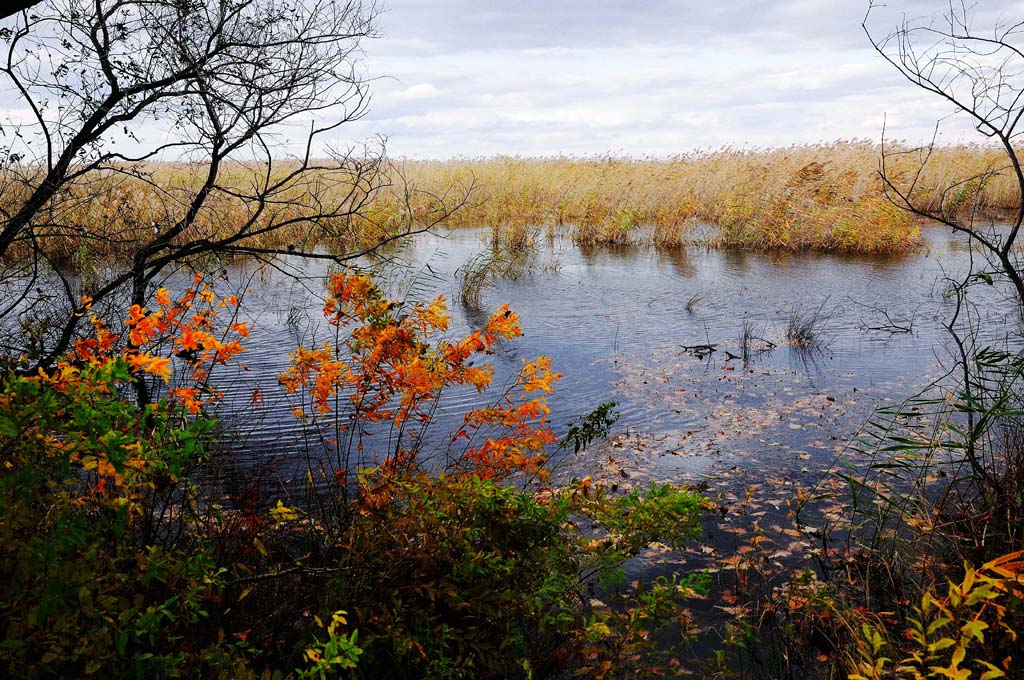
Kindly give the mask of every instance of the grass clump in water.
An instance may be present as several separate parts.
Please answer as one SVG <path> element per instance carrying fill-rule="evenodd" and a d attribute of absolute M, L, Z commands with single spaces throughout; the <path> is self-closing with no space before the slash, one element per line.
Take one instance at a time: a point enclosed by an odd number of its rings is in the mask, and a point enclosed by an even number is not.
<path fill-rule="evenodd" d="M 798 309 L 792 311 L 787 322 L 786 333 L 786 338 L 791 345 L 798 348 L 809 349 L 820 348 L 827 344 L 827 325 L 831 317 L 831 313 L 825 311 L 825 306 L 828 301 L 827 297 L 818 307 L 811 311 L 806 311 Z"/>

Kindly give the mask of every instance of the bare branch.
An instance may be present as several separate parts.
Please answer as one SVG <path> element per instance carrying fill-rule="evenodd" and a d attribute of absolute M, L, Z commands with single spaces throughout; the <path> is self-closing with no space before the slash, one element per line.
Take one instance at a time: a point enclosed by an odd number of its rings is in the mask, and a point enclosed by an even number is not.
<path fill-rule="evenodd" d="M 872 0 L 862 26 L 873 48 L 908 81 L 952 105 L 955 113 L 969 118 L 978 132 L 1001 147 L 1007 161 L 1005 166 L 989 169 L 970 177 L 956 178 L 940 190 L 938 206 L 924 204 L 917 191 L 924 169 L 932 159 L 938 128 L 930 143 L 924 148 L 892 151 L 886 148 L 883 135 L 883 149 L 879 172 L 886 195 L 895 205 L 916 215 L 946 225 L 981 245 L 1014 286 L 1020 303 L 1024 306 L 1024 281 L 1012 252 L 1024 219 L 1024 170 L 1014 142 L 1024 131 L 1017 129 L 1024 113 L 1024 47 L 1020 44 L 1024 22 L 996 26 L 990 34 L 980 34 L 972 28 L 972 9 L 964 3 L 949 2 L 946 14 L 928 19 L 902 19 L 895 29 L 877 35 L 869 26 L 871 17 L 881 5 Z M 1004 233 L 994 227 L 982 228 L 976 220 L 984 207 L 983 193 L 990 180 L 998 174 L 1010 172 L 1018 185 L 1018 202 L 1013 219 Z M 918 165 L 909 182 L 893 169 L 891 159 L 915 156 Z"/>
<path fill-rule="evenodd" d="M 369 85 L 358 69 L 362 40 L 376 36 L 377 5 L 357 0 L 48 0 L 12 19 L 12 27 L 0 30 L 8 50 L 0 72 L 33 115 L 20 129 L 26 147 L 8 154 L 5 170 L 9 179 L 0 190 L 0 258 L 32 264 L 5 282 L 22 287 L 0 315 L 17 315 L 33 297 L 30 287 L 45 279 L 60 300 L 61 322 L 37 353 L 39 366 L 51 365 L 75 341 L 85 309 L 80 296 L 144 303 L 164 272 L 204 256 L 248 254 L 267 259 L 280 254 L 340 262 L 364 255 L 377 246 L 432 227 L 465 201 L 466 195 L 436 196 L 427 212 L 413 210 L 413 189 L 385 160 L 383 144 L 348 149 L 319 161 L 321 139 L 366 114 Z M 375 194 L 397 182 L 405 189 L 404 208 L 385 225 L 371 225 L 363 213 Z M 104 252 L 106 259 L 87 277 L 62 272 L 77 252 Z M 285 156 L 277 140 L 298 125 L 306 131 L 296 156 Z M 141 131 L 156 124 L 164 130 L 165 138 L 151 144 Z M 30 137 L 38 138 L 46 152 L 29 159 Z M 344 246 L 336 253 L 326 253 L 319 244 L 329 241 Z M 125 137 L 134 144 L 131 150 L 119 146 Z M 373 238 L 357 233 L 369 224 Z"/>

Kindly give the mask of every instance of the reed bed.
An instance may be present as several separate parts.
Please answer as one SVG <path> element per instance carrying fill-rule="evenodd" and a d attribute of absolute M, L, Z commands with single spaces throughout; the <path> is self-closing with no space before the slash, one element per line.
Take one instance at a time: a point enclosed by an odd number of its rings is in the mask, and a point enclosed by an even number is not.
<path fill-rule="evenodd" d="M 386 175 L 367 177 L 357 169 L 317 173 L 272 192 L 261 190 L 267 183 L 264 167 L 235 163 L 222 169 L 216 190 L 209 194 L 191 226 L 171 242 L 171 246 L 200 240 L 217 241 L 242 233 L 245 237 L 234 245 L 299 252 L 317 249 L 346 252 L 377 244 L 413 224 L 431 223 L 430 203 L 422 200 L 396 210 L 388 201 L 375 204 L 370 200 L 391 180 Z M 96 171 L 80 179 L 47 205 L 35 229 L 36 244 L 25 241 L 12 247 L 11 256 L 28 255 L 38 243 L 54 264 L 76 266 L 106 258 L 130 258 L 138 249 L 183 219 L 204 179 L 207 168 L 199 164 L 153 164 L 129 171 Z M 29 197 L 25 182 L 0 184 L 0 210 L 9 215 Z M 289 172 L 287 166 L 276 169 L 271 182 Z M 262 192 L 262 203 L 253 197 Z"/>
<path fill-rule="evenodd" d="M 873 254 L 908 252 L 919 243 L 921 224 L 886 200 L 878 170 L 881 151 L 875 143 L 842 141 L 828 144 L 757 150 L 718 149 L 661 159 L 626 159 L 610 157 L 490 158 L 401 162 L 377 183 L 355 190 L 333 175 L 334 187 L 315 175 L 275 197 L 255 227 L 251 243 L 263 247 L 307 249 L 312 246 L 349 249 L 385 238 L 408 226 L 432 221 L 447 209 L 438 198 L 472 187 L 468 202 L 446 218 L 448 227 L 491 227 L 494 242 L 511 251 L 525 250 L 542 229 L 566 228 L 580 245 L 621 245 L 646 240 L 660 247 L 676 247 L 695 242 L 712 247 L 760 250 L 825 251 Z M 99 254 L 128 254 L 152 236 L 153 225 L 171 224 L 183 213 L 205 170 L 198 165 L 164 164 L 149 167 L 149 182 L 115 173 L 91 178 L 52 206 L 43 230 L 56 259 L 74 260 Z M 925 208 L 963 214 L 973 209 L 992 217 L 1019 206 L 1019 189 L 1009 173 L 999 173 L 984 183 L 963 181 L 1006 164 L 1001 151 L 976 146 L 936 148 L 920 177 L 914 198 Z M 228 191 L 212 195 L 188 237 L 213 238 L 230 233 L 249 218 L 255 206 Z M 289 224 L 288 228 L 261 233 L 260 227 L 312 212 L 325 200 L 362 206 L 358 217 Z M 890 157 L 889 175 L 901 183 L 914 175 L 922 158 L 909 152 Z M 229 168 L 222 183 L 246 189 L 260 169 L 238 164 Z M 0 188 L 0 209 L 9 209 L 24 200 L 23 189 L 14 184 Z M 957 185 L 956 196 L 942 191 Z"/>
<path fill-rule="evenodd" d="M 828 144 L 757 150 L 722 149 L 662 159 L 500 157 L 404 163 L 405 175 L 422 190 L 437 191 L 452 183 L 475 184 L 472 202 L 447 220 L 449 226 L 520 227 L 524 225 L 567 226 L 581 245 L 620 244 L 647 239 L 660 246 L 673 247 L 696 241 L 713 247 L 764 250 L 814 250 L 871 254 L 908 252 L 918 244 L 920 223 L 887 201 L 878 172 L 881 151 L 877 144 L 859 141 L 842 141 Z M 975 146 L 937 148 L 922 173 L 914 197 L 924 208 L 939 209 L 943 190 L 973 176 L 1005 165 L 1005 156 L 998 150 Z M 945 209 L 957 208 L 962 214 L 974 207 L 990 217 L 1019 206 L 1019 190 L 1011 175 L 1003 172 L 984 184 L 968 183 L 953 199 L 947 194 Z M 900 183 L 917 170 L 921 156 L 909 152 L 890 157 L 887 170 Z"/>

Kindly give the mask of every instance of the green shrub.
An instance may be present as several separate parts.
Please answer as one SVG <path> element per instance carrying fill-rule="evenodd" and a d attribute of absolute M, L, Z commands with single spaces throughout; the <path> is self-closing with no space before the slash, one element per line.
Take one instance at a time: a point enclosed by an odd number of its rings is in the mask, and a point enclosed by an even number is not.
<path fill-rule="evenodd" d="M 68 368 L 55 376 L 7 377 L 0 384 L 0 541 L 0 619 L 4 636 L 0 645 L 0 668 L 24 676 L 171 676 L 204 666 L 205 649 L 221 645 L 203 629 L 209 605 L 217 600 L 226 570 L 213 564 L 210 553 L 196 539 L 171 541 L 165 537 L 195 518 L 182 503 L 192 498 L 180 481 L 201 457 L 210 422 L 185 419 L 166 404 L 151 405 L 142 410 L 116 396 L 130 377 L 125 362 L 115 361 L 81 370 Z M 157 523 L 158 502 L 170 519 Z"/>
<path fill-rule="evenodd" d="M 546 422 L 543 397 L 557 378 L 546 359 L 524 363 L 516 391 L 506 390 L 495 404 L 474 411 L 456 437 L 472 442 L 441 471 L 418 446 L 400 447 L 376 469 L 362 469 L 350 485 L 345 466 L 310 486 L 310 506 L 295 508 L 248 493 L 230 497 L 213 483 L 215 422 L 203 412 L 208 399 L 216 398 L 199 364 L 225 361 L 242 347 L 214 338 L 214 295 L 206 289 L 197 295 L 212 308 L 206 315 L 185 314 L 195 294 L 174 305 L 164 290 L 160 310 L 131 309 L 136 345 L 120 353 L 115 336 L 94 318 L 95 337 L 79 341 L 75 354 L 48 374 L 3 376 L 0 388 L 0 673 L 29 677 L 427 677 L 450 678 L 644 675 L 665 644 L 689 633 L 680 605 L 701 582 L 673 580 L 622 590 L 622 565 L 656 540 L 677 546 L 699 534 L 704 501 L 694 493 L 661 485 L 613 498 L 584 479 L 565 489 L 526 490 L 513 484 L 518 478 L 545 479 L 546 450 L 558 441 Z M 458 343 L 429 344 L 422 330 L 444 327 L 443 300 L 401 317 L 367 277 L 337 276 L 334 306 L 339 325 L 359 316 L 361 339 L 349 347 L 359 369 L 361 418 L 349 431 L 361 434 L 362 424 L 392 417 L 404 422 L 435 403 L 447 383 L 487 386 L 491 372 L 466 361 L 493 343 L 518 333 L 517 318 L 503 307 L 484 328 Z M 170 381 L 174 370 L 165 348 L 181 345 L 186 340 L 210 347 L 184 367 L 203 388 L 187 385 L 169 390 L 170 399 L 140 406 L 127 397 L 147 374 Z M 293 390 L 308 386 L 325 420 L 330 391 L 354 373 L 323 349 L 294 355 L 308 360 L 293 377 Z M 577 450 L 604 434 L 615 417 L 607 403 L 569 430 L 560 447 Z M 192 319 L 197 327 L 175 327 L 173 319 Z M 401 389 L 403 409 L 387 409 Z M 591 598 L 600 586 L 610 607 Z M 377 350 L 392 357 L 385 366 Z"/>
<path fill-rule="evenodd" d="M 665 540 L 677 544 L 697 534 L 704 504 L 696 495 L 662 486 L 612 499 L 599 492 L 580 493 L 578 489 L 540 496 L 471 476 L 433 477 L 421 473 L 404 479 L 384 478 L 366 489 L 367 510 L 354 521 L 337 575 L 331 581 L 329 600 L 345 607 L 359 622 L 363 671 L 374 677 L 523 677 L 600 666 L 607 656 L 620 651 L 623 636 L 636 636 L 636 622 L 653 623 L 655 613 L 663 619 L 670 592 L 685 595 L 689 592 L 680 583 L 660 584 L 622 600 L 620 610 L 591 611 L 585 572 L 605 580 L 653 540 Z M 581 530 L 579 520 L 588 517 L 609 531 L 607 540 L 594 540 Z M 586 641 L 590 658 L 582 653 Z M 630 614 L 636 619 L 625 629 Z"/>

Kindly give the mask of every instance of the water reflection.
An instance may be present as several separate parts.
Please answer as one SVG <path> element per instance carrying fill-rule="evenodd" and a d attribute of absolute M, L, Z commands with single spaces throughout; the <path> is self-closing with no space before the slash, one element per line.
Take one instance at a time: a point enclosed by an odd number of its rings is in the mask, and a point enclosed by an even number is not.
<path fill-rule="evenodd" d="M 749 264 L 751 258 L 751 254 L 745 251 L 725 251 L 721 253 L 723 262 L 731 274 L 742 275 L 747 272 Z"/>
<path fill-rule="evenodd" d="M 484 292 L 481 311 L 451 303 L 453 335 L 479 327 L 495 307 L 507 302 L 521 315 L 525 337 L 497 350 L 495 385 L 502 385 L 517 372 L 522 360 L 551 355 L 556 371 L 566 375 L 551 401 L 553 422 L 558 426 L 610 399 L 621 401 L 620 431 L 662 433 L 677 454 L 655 460 L 666 475 L 679 473 L 682 457 L 691 469 L 712 451 L 738 451 L 737 435 L 789 442 L 812 451 L 814 441 L 826 441 L 818 426 L 779 420 L 779 415 L 802 395 L 828 395 L 816 417 L 849 435 L 879 402 L 910 395 L 936 373 L 947 337 L 942 326 L 949 312 L 936 281 L 965 272 L 970 258 L 940 232 L 928 231 L 929 250 L 900 259 L 645 248 L 577 248 L 568 238 L 537 239 L 538 252 L 523 276 L 498 281 Z M 244 360 L 248 370 L 225 377 L 226 414 L 245 409 L 255 385 L 273 386 L 298 340 L 308 345 L 329 337 L 321 316 L 324 263 L 283 260 L 271 268 L 256 269 L 250 264 L 233 266 L 226 286 L 250 280 L 245 312 L 253 330 Z M 472 256 L 486 250 L 489 230 L 464 230 L 421 236 L 361 264 L 386 273 L 392 293 L 404 298 L 428 300 L 439 294 L 456 300 L 455 271 Z M 284 398 L 267 399 L 266 413 L 245 428 L 254 445 L 264 441 L 283 451 L 306 435 Z M 787 324 L 794 311 L 823 305 L 828 321 L 821 330 L 828 341 L 796 349 L 786 341 Z M 997 304 L 999 286 L 985 287 L 976 300 L 984 335 L 994 338 L 1018 327 L 1009 308 Z M 444 400 L 434 426 L 441 430 L 456 426 L 464 412 L 485 402 L 488 397 L 465 389 Z M 892 319 L 911 320 L 913 333 L 891 333 L 881 328 L 882 311 Z M 743 351 L 743 326 L 753 327 L 762 347 L 775 346 L 774 351 Z M 714 351 L 700 359 L 682 351 L 683 345 L 714 344 Z M 718 432 L 732 433 L 727 445 Z M 834 456 L 830 445 L 819 448 Z"/>
<path fill-rule="evenodd" d="M 656 250 L 659 260 L 659 264 L 663 266 L 666 264 L 672 268 L 677 275 L 683 278 L 693 278 L 696 274 L 696 269 L 686 247 L 658 247 Z"/>

